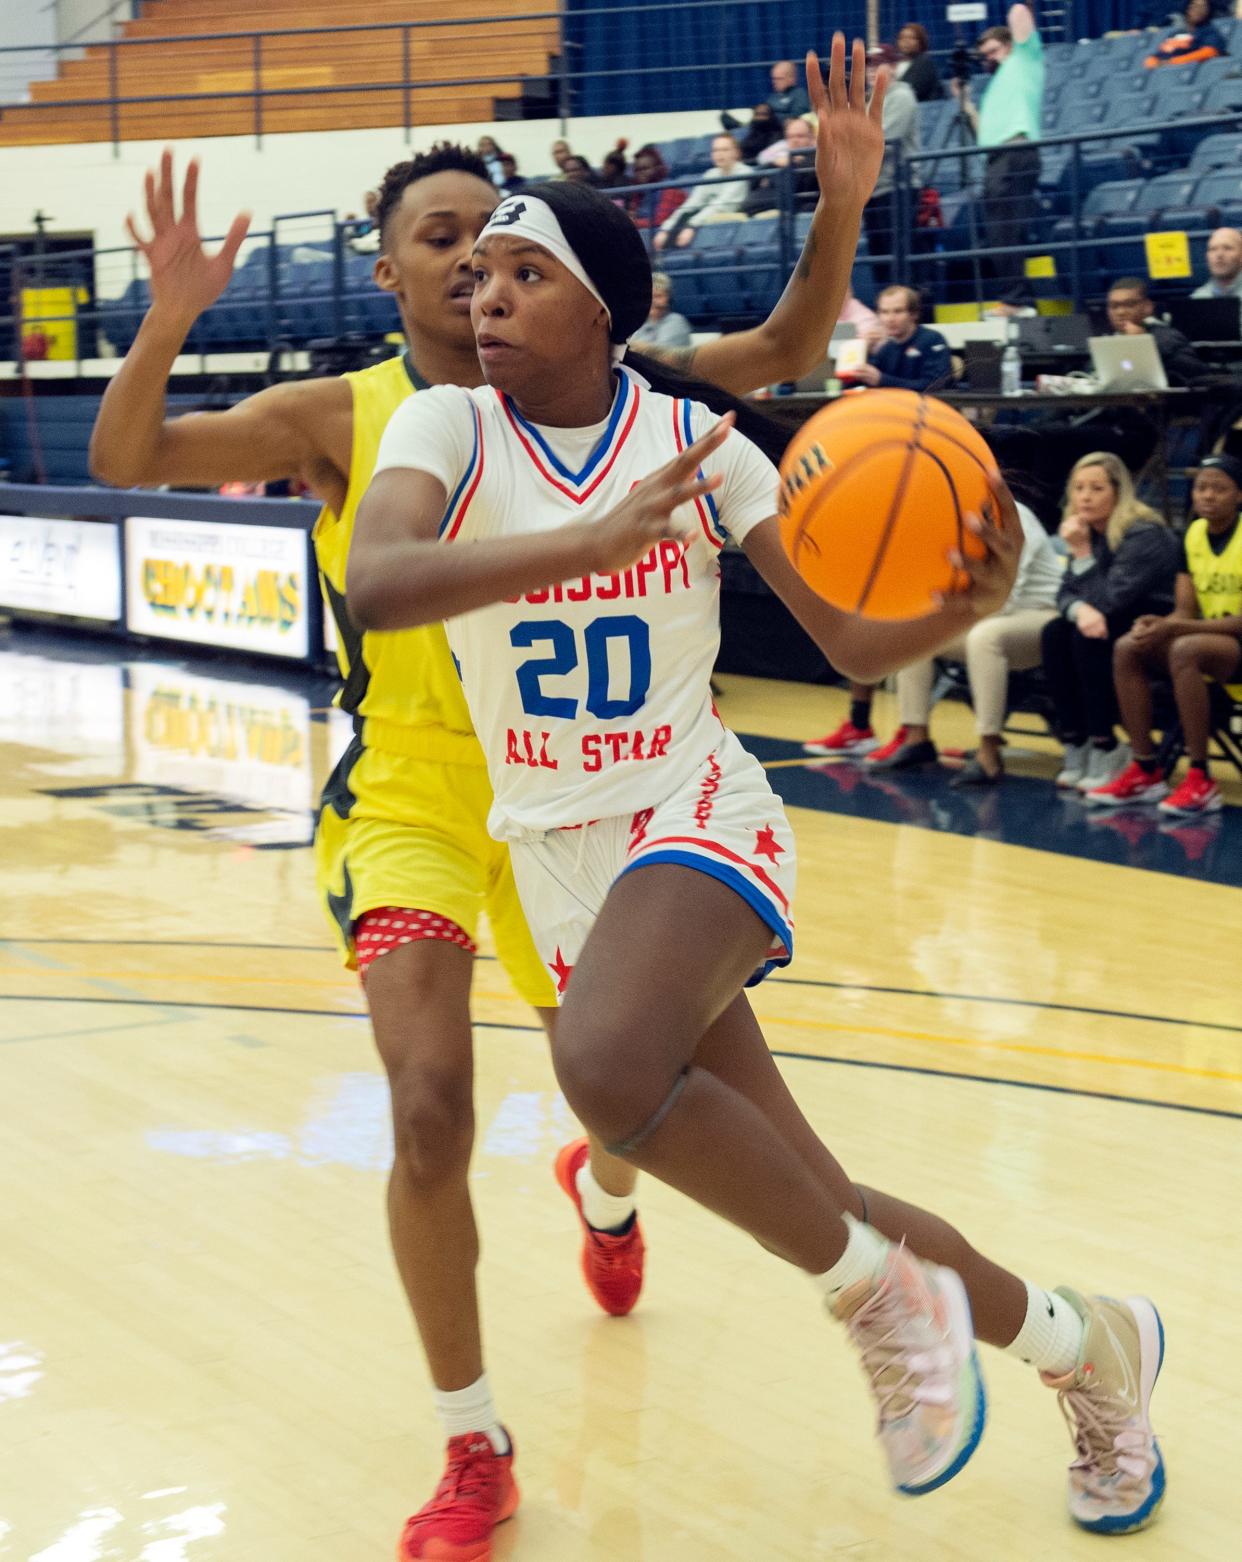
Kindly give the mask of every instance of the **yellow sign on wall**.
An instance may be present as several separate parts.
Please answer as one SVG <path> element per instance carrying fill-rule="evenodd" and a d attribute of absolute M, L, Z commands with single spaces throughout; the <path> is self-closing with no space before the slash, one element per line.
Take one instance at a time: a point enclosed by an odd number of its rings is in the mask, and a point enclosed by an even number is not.
<path fill-rule="evenodd" d="M 1183 231 L 1149 233 L 1144 236 L 1148 273 L 1152 279 L 1188 278 L 1192 272 L 1187 234 Z"/>
<path fill-rule="evenodd" d="M 85 288 L 64 286 L 45 288 L 22 288 L 22 337 L 41 335 L 47 339 L 45 356 L 50 359 L 71 360 L 77 357 L 77 307 L 86 303 L 88 296 Z"/>

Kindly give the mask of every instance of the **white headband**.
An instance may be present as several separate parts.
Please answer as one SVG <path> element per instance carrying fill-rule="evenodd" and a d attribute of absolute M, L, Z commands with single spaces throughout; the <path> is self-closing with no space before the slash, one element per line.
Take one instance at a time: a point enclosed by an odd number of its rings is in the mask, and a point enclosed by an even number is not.
<path fill-rule="evenodd" d="M 498 233 L 538 244 L 560 262 L 603 307 L 611 324 L 611 311 L 570 245 L 551 206 L 539 198 L 517 194 L 504 199 L 495 210 L 480 234 L 479 242 Z M 611 344 L 611 361 L 618 364 L 628 348 L 628 342 Z"/>

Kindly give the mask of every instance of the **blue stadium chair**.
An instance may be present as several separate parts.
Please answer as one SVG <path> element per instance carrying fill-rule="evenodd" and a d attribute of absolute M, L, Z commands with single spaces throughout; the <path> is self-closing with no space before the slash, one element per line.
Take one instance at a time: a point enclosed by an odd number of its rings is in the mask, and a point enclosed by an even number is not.
<path fill-rule="evenodd" d="M 1142 181 L 1135 179 L 1102 182 L 1091 189 L 1084 200 L 1083 216 L 1087 218 L 1128 213 L 1134 210 L 1143 186 Z"/>
<path fill-rule="evenodd" d="M 695 270 L 696 261 L 688 250 L 676 250 L 671 249 L 662 253 L 659 259 L 659 268 L 670 277 L 677 310 L 692 320 L 702 322 L 709 314 L 700 280 Z"/>
<path fill-rule="evenodd" d="M 1168 207 L 1189 205 L 1194 202 L 1197 177 L 1187 170 L 1183 169 L 1159 175 L 1143 183 L 1134 208 L 1136 212 L 1152 213 Z"/>
<path fill-rule="evenodd" d="M 1242 134 L 1227 131 L 1210 134 L 1198 144 L 1191 159 L 1190 168 L 1194 171 L 1205 171 L 1216 168 L 1225 168 L 1242 165 Z"/>
<path fill-rule="evenodd" d="M 1219 167 L 1201 175 L 1195 189 L 1195 200 L 1200 203 L 1221 207 L 1236 208 L 1242 204 L 1242 155 L 1239 156 L 1239 166 L 1230 168 Z"/>
<path fill-rule="evenodd" d="M 1202 112 L 1209 115 L 1242 112 L 1242 75 L 1215 80 L 1207 89 L 1202 106 Z"/>

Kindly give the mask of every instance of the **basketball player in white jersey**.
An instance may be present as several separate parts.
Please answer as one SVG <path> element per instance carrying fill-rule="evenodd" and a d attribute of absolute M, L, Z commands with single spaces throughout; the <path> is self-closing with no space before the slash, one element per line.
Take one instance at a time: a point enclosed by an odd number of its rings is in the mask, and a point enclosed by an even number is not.
<path fill-rule="evenodd" d="M 657 369 L 622 355 L 650 302 L 650 269 L 640 238 L 617 209 L 587 187 L 544 185 L 503 201 L 476 244 L 473 316 L 487 388 L 434 390 L 401 407 L 387 428 L 347 571 L 349 610 L 359 624 L 387 631 L 444 617 L 495 790 L 490 828 L 508 842 L 531 933 L 562 992 L 553 1060 L 568 1102 L 608 1149 L 746 1229 L 771 1252 L 804 1271 L 859 1346 L 879 1408 L 879 1429 L 896 1486 L 911 1495 L 930 1491 L 959 1472 L 979 1442 L 986 1411 L 972 1334 L 1022 1356 L 1059 1392 L 1076 1430 L 1069 1505 L 1078 1523 L 1105 1532 L 1141 1527 L 1163 1497 L 1163 1466 L 1147 1413 L 1164 1346 L 1155 1307 L 1035 1287 L 984 1259 L 939 1219 L 849 1181 L 786 1092 L 742 991 L 793 955 L 793 836 L 762 771 L 718 721 L 707 682 L 718 640 L 718 548 L 732 537 L 839 668 L 867 682 L 938 648 L 1005 599 L 1017 565 L 1021 526 L 998 474 L 992 523 L 973 521 L 987 549 L 965 592 L 918 621 L 876 624 L 835 611 L 812 594 L 784 558 L 775 514 L 776 472 L 758 449 Z"/>

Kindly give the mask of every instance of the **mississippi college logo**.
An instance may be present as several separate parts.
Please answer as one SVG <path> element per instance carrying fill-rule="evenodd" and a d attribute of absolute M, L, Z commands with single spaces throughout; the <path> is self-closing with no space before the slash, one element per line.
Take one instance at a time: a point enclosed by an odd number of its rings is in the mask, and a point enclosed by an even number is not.
<path fill-rule="evenodd" d="M 518 222 L 527 209 L 526 203 L 520 199 L 510 203 L 502 204 L 493 215 L 488 226 L 512 225 Z"/>

